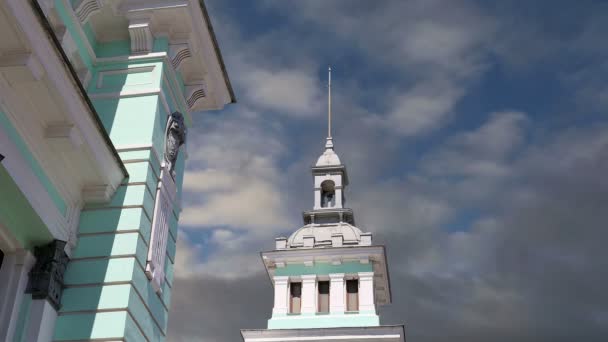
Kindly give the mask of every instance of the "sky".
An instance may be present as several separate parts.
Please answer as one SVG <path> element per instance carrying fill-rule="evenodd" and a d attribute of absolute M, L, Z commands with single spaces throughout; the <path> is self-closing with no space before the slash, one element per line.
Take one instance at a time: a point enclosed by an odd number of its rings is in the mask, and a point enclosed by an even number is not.
<path fill-rule="evenodd" d="M 350 185 L 345 194 L 360 229 L 374 233 L 374 243 L 386 244 L 391 275 L 393 303 L 380 309 L 382 324 L 405 324 L 408 342 L 536 341 L 605 341 L 608 334 L 608 229 L 608 113 L 608 1 L 571 1 L 361 0 L 251 1 L 206 0 L 238 102 L 221 111 L 196 114 L 189 133 L 188 156 L 168 338 L 171 342 L 204 341 L 241 341 L 239 329 L 265 328 L 272 309 L 272 288 L 258 252 L 273 249 L 275 236 L 287 236 L 302 226 L 301 212 L 313 208 L 311 167 L 322 152 L 326 135 L 327 67 L 332 66 L 333 133 L 336 152 L 348 169 Z"/>

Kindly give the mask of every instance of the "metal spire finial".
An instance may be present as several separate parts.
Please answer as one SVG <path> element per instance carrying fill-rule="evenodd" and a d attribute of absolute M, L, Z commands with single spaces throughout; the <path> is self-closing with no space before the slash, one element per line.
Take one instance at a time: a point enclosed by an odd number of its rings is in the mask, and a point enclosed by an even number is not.
<path fill-rule="evenodd" d="M 328 69 L 328 138 L 331 138 L 331 66 L 329 66 Z"/>

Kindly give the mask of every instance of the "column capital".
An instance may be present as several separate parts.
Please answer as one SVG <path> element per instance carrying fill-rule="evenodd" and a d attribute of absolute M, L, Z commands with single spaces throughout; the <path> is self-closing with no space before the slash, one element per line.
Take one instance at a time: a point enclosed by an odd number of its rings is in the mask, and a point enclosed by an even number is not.
<path fill-rule="evenodd" d="M 358 272 L 358 276 L 360 280 L 373 280 L 374 273 L 372 272 Z"/>
<path fill-rule="evenodd" d="M 317 275 L 303 275 L 301 276 L 302 282 L 315 282 L 317 278 Z"/>
<path fill-rule="evenodd" d="M 289 276 L 274 276 L 273 279 L 275 284 L 287 284 L 289 280 Z"/>
<path fill-rule="evenodd" d="M 345 274 L 343 273 L 331 273 L 333 274 L 329 274 L 329 276 L 332 281 L 337 280 L 344 280 Z"/>

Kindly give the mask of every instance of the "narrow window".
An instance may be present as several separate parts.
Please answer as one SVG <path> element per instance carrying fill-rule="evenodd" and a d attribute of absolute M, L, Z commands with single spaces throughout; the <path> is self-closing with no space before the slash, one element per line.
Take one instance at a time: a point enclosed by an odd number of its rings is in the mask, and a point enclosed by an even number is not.
<path fill-rule="evenodd" d="M 359 284 L 357 279 L 353 279 L 355 280 L 348 280 L 346 281 L 347 303 L 347 311 L 358 311 L 358 300 Z"/>
<path fill-rule="evenodd" d="M 329 291 L 330 285 L 329 281 L 319 281 L 318 284 L 318 312 L 321 313 L 328 313 L 329 311 L 329 296 L 330 292 Z"/>
<path fill-rule="evenodd" d="M 2 265 L 4 257 L 4 254 L 2 250 L 0 250 L 0 269 L 2 269 Z"/>
<path fill-rule="evenodd" d="M 295 314 L 299 314 L 301 311 L 301 296 L 302 284 L 299 282 L 294 282 L 290 284 L 290 313 Z"/>

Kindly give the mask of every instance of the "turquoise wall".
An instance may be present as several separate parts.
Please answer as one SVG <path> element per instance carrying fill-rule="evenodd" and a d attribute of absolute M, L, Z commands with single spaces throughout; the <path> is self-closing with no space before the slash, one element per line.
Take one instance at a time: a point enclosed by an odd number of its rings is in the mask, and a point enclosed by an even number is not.
<path fill-rule="evenodd" d="M 76 41 L 78 52 L 92 75 L 86 90 L 101 120 L 129 173 L 130 177 L 124 180 L 109 203 L 102 205 L 88 205 L 82 211 L 79 225 L 78 242 L 65 275 L 65 287 L 54 336 L 55 341 L 100 339 L 104 340 L 123 339 L 127 341 L 164 341 L 170 304 L 179 212 L 179 208 L 175 207 L 170 226 L 165 265 L 165 281 L 161 296 L 155 292 L 145 274 L 146 260 L 149 246 L 154 205 L 163 149 L 166 118 L 168 113 L 157 90 L 162 89 L 167 94 L 176 94 L 184 87 L 180 78 L 171 77 L 171 66 L 162 58 L 148 58 L 144 60 L 107 60 L 94 62 L 85 46 L 90 46 L 98 58 L 125 56 L 130 53 L 130 43 L 126 41 L 98 43 L 89 25 L 83 27 L 86 36 L 80 36 L 76 26 L 62 0 L 56 0 L 56 4 L 68 29 Z M 185 156 L 181 152 L 176 168 L 178 190 L 181 195 Z M 186 115 L 182 102 L 167 96 L 166 101 L 170 111 L 180 111 Z M 165 37 L 154 41 L 154 51 L 168 51 L 168 42 Z M 151 145 L 159 155 L 153 152 Z"/>

